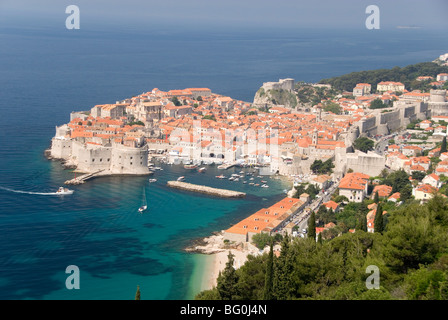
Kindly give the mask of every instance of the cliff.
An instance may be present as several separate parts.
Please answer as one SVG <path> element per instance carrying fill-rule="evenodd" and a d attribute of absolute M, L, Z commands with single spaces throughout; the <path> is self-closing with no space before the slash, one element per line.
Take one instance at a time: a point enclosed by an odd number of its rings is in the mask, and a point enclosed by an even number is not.
<path fill-rule="evenodd" d="M 297 104 L 296 96 L 293 92 L 289 90 L 279 89 L 266 89 L 262 87 L 256 92 L 253 103 L 255 107 L 264 107 L 283 106 L 289 108 L 295 108 Z"/>

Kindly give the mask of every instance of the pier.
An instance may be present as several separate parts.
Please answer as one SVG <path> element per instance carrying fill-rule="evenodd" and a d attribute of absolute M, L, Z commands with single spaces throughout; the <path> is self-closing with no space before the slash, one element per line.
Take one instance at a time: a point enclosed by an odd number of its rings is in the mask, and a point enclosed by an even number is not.
<path fill-rule="evenodd" d="M 75 185 L 82 184 L 87 180 L 97 175 L 103 171 L 105 170 L 103 169 L 90 173 L 88 173 L 75 178 L 64 182 L 65 185 Z"/>
<path fill-rule="evenodd" d="M 206 186 L 176 181 L 168 181 L 167 184 L 170 187 L 189 191 L 207 194 L 220 197 L 227 198 L 241 198 L 246 196 L 246 193 L 235 191 L 223 189 L 214 188 Z"/>
<path fill-rule="evenodd" d="M 234 164 L 236 163 L 231 163 L 233 164 L 224 164 L 220 165 L 216 168 L 221 169 L 222 169 L 226 170 L 236 165 Z"/>

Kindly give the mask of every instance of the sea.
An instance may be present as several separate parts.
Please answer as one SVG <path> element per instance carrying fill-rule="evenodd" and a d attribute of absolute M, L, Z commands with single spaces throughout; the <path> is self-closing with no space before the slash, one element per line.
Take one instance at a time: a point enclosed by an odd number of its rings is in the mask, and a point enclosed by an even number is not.
<path fill-rule="evenodd" d="M 448 50 L 445 31 L 424 29 L 352 30 L 249 28 L 172 28 L 159 25 L 153 28 L 106 28 L 84 25 L 78 30 L 67 30 L 64 25 L 21 25 L 12 23 L 0 23 L 0 293 L 0 299 L 66 300 L 133 300 L 139 285 L 142 299 L 159 300 L 191 300 L 203 287 L 204 271 L 209 260 L 201 254 L 186 253 L 184 249 L 195 240 L 226 228 L 256 211 L 273 204 L 285 196 L 283 190 L 291 188 L 290 181 L 276 177 L 268 177 L 268 189 L 214 178 L 221 173 L 227 175 L 247 169 L 233 168 L 224 171 L 210 165 L 206 173 L 187 171 L 182 166 L 158 164 L 163 169 L 154 173 L 157 182 L 151 183 L 144 176 L 116 176 L 95 178 L 82 185 L 70 187 L 76 191 L 72 195 L 56 196 L 51 194 L 68 179 L 74 176 L 73 171 L 64 169 L 59 162 L 47 160 L 43 155 L 55 133 L 55 127 L 68 122 L 70 112 L 90 109 L 97 104 L 112 103 L 157 88 L 165 90 L 193 87 L 206 87 L 217 93 L 250 102 L 258 88 L 265 82 L 286 78 L 310 82 L 355 71 L 388 68 L 433 60 Z M 184 175 L 188 182 L 247 192 L 246 199 L 222 199 L 168 188 L 165 182 Z M 67 283 L 72 275 L 67 269 L 71 265 L 79 269 L 79 289 L 69 289 Z M 148 203 L 148 210 L 141 214 L 137 210 L 142 202 L 144 193 Z"/>

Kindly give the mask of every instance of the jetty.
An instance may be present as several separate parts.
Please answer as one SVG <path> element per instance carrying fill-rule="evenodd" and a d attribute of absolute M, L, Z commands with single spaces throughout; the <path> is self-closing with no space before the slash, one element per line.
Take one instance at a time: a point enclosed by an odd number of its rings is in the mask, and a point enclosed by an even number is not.
<path fill-rule="evenodd" d="M 220 165 L 216 168 L 221 169 L 222 169 L 226 170 L 236 165 L 234 164 L 236 163 L 233 163 L 229 164 L 224 164 Z"/>
<path fill-rule="evenodd" d="M 241 198 L 246 196 L 246 193 L 235 191 L 223 189 L 214 188 L 206 186 L 177 181 L 168 181 L 167 184 L 170 187 L 189 191 L 194 192 L 202 193 L 215 196 L 226 198 Z"/>
<path fill-rule="evenodd" d="M 70 180 L 65 181 L 64 184 L 67 185 L 75 185 L 82 184 L 87 180 L 94 177 L 95 176 L 104 171 L 104 169 L 102 169 L 94 172 L 85 174 Z"/>

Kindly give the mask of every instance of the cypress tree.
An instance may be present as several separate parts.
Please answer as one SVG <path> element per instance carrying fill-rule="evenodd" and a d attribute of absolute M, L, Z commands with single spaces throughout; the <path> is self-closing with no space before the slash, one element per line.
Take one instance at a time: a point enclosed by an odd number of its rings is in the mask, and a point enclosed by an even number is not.
<path fill-rule="evenodd" d="M 322 233 L 321 231 L 318 235 L 318 242 L 321 246 L 323 242 L 322 237 Z"/>
<path fill-rule="evenodd" d="M 378 191 L 376 191 L 374 197 L 374 203 L 377 203 L 378 205 L 379 201 L 379 196 Z"/>
<path fill-rule="evenodd" d="M 290 247 L 290 239 L 287 234 L 282 241 L 282 245 L 281 252 L 279 258 L 275 259 L 273 284 L 272 297 L 278 300 L 286 300 L 291 298 L 293 289 L 292 282 L 292 273 L 294 269 L 294 259 L 293 259 Z"/>
<path fill-rule="evenodd" d="M 273 253 L 273 241 L 271 241 L 270 246 L 270 251 L 268 257 L 266 268 L 265 283 L 264 292 L 263 296 L 264 300 L 270 300 L 274 297 L 272 297 L 273 283 L 273 275 L 274 269 L 273 271 L 274 266 Z"/>
<path fill-rule="evenodd" d="M 448 152 L 447 151 L 447 143 L 446 136 L 445 136 L 442 141 L 440 153 Z"/>
<path fill-rule="evenodd" d="M 381 203 L 378 203 L 375 216 L 374 223 L 374 232 L 377 233 L 382 233 L 383 229 L 383 216 L 382 212 L 383 212 L 382 208 Z"/>
<path fill-rule="evenodd" d="M 362 224 L 362 218 L 358 218 L 360 219 L 357 219 L 357 224 L 356 222 L 355 230 L 358 231 L 363 229 L 362 226 L 363 222 Z"/>
<path fill-rule="evenodd" d="M 313 239 L 315 242 L 316 240 L 316 226 L 315 215 L 314 211 L 313 211 L 308 221 L 308 238 Z"/>
<path fill-rule="evenodd" d="M 229 250 L 228 259 L 225 269 L 219 273 L 217 281 L 217 288 L 220 295 L 223 300 L 231 300 L 237 297 L 238 293 L 238 286 L 237 288 L 239 278 L 233 266 L 234 262 L 234 255 Z"/>
<path fill-rule="evenodd" d="M 362 220 L 362 227 L 361 229 L 366 232 L 367 232 L 367 215 L 363 215 Z"/>
<path fill-rule="evenodd" d="M 140 300 L 140 291 L 139 286 L 137 286 L 137 290 L 135 296 L 135 300 Z"/>

